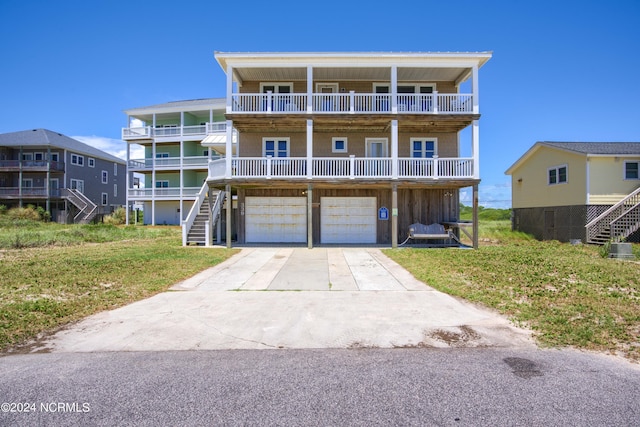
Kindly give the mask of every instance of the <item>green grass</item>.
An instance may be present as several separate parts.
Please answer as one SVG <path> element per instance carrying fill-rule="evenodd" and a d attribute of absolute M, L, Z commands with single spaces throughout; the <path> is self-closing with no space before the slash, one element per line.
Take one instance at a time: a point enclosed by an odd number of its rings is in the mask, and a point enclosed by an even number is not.
<path fill-rule="evenodd" d="M 531 328 L 539 342 L 546 346 L 572 346 L 577 348 L 622 354 L 631 360 L 640 360 L 640 263 L 603 258 L 599 247 L 587 245 L 570 245 L 555 241 L 539 242 L 525 234 L 511 232 L 507 222 L 483 223 L 480 230 L 481 244 L 478 250 L 399 249 L 384 251 L 387 255 L 411 272 L 418 279 L 439 290 L 495 309 L 511 318 L 515 323 Z M 637 244 L 633 253 L 639 254 Z"/>
<path fill-rule="evenodd" d="M 238 251 L 215 248 L 182 247 L 180 228 L 170 227 L 59 226 L 55 224 L 27 225 L 23 228 L 9 231 L 0 228 L 1 235 L 23 236 L 29 247 L 38 241 L 38 248 L 0 250 L 0 349 L 18 345 L 41 334 L 100 311 L 116 308 L 166 290 L 172 285 L 228 258 Z M 42 242 L 53 242 L 44 247 Z"/>

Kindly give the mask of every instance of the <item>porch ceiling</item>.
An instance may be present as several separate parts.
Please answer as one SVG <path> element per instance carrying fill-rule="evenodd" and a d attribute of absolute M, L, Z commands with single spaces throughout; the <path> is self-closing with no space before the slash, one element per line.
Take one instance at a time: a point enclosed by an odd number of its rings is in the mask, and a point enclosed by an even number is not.
<path fill-rule="evenodd" d="M 389 81 L 391 77 L 390 68 L 386 67 L 337 67 L 327 68 L 319 67 L 313 69 L 313 80 L 318 81 Z M 460 82 L 465 80 L 469 75 L 470 69 L 449 67 L 443 68 L 398 67 L 398 82 L 428 82 L 447 81 Z M 281 68 L 234 68 L 234 75 L 241 81 L 307 81 L 307 68 Z"/>
<path fill-rule="evenodd" d="M 417 117 L 413 115 L 362 115 L 346 117 L 342 115 L 306 115 L 302 116 L 282 115 L 271 115 L 267 118 L 263 115 L 227 115 L 228 119 L 233 120 L 234 127 L 241 132 L 271 132 L 276 131 L 299 132 L 306 132 L 306 119 L 313 119 L 313 132 L 386 132 L 390 130 L 391 119 L 398 119 L 399 132 L 458 132 L 471 124 L 473 120 L 477 120 L 480 115 L 441 115 L 425 117 L 426 116 Z"/>

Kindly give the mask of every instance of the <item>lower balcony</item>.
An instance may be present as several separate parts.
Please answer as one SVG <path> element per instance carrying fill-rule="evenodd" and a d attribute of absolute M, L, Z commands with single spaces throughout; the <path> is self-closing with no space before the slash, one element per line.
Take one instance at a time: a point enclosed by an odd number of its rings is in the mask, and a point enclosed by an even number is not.
<path fill-rule="evenodd" d="M 195 199 L 198 193 L 201 189 L 201 187 L 172 187 L 166 188 L 156 188 L 128 189 L 128 199 L 133 200 L 171 200 L 190 199 Z"/>
<path fill-rule="evenodd" d="M 59 189 L 48 189 L 45 187 L 25 187 L 21 188 L 17 187 L 0 187 L 0 199 L 28 199 L 59 198 L 61 197 L 61 193 Z"/>
<path fill-rule="evenodd" d="M 247 179 L 301 179 L 305 178 L 314 179 L 417 179 L 431 180 L 448 179 L 475 179 L 474 158 L 399 158 L 395 160 L 391 158 L 362 158 L 351 156 L 347 158 L 314 158 L 309 162 L 307 158 L 274 158 L 268 157 L 232 158 L 230 178 Z M 218 180 L 227 178 L 225 158 L 209 162 L 209 180 Z"/>

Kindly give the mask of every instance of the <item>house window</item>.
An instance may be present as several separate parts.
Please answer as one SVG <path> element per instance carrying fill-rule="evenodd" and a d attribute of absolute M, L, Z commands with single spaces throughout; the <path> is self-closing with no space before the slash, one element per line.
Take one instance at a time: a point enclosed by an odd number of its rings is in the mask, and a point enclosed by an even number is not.
<path fill-rule="evenodd" d="M 337 153 L 345 153 L 348 151 L 347 146 L 347 138 L 345 137 L 333 137 L 332 140 L 332 152 Z"/>
<path fill-rule="evenodd" d="M 72 179 L 70 181 L 70 188 L 74 190 L 76 190 L 82 193 L 84 193 L 84 180 Z"/>
<path fill-rule="evenodd" d="M 411 156 L 414 158 L 433 158 L 437 153 L 437 138 L 411 138 L 410 142 L 411 144 Z"/>
<path fill-rule="evenodd" d="M 94 166 L 95 168 L 95 160 L 96 159 L 88 157 L 87 162 L 88 166 L 93 168 Z"/>
<path fill-rule="evenodd" d="M 625 164 L 625 179 L 631 180 L 640 178 L 639 171 L 639 166 L 640 162 L 636 161 L 626 161 Z"/>
<path fill-rule="evenodd" d="M 101 176 L 102 182 L 103 184 L 107 184 L 108 182 L 108 172 L 104 170 L 103 169 Z"/>
<path fill-rule="evenodd" d="M 270 156 L 273 157 L 289 157 L 289 138 L 263 138 L 263 156 L 266 157 Z"/>
<path fill-rule="evenodd" d="M 25 188 L 33 188 L 33 179 L 31 178 L 23 178 L 22 181 L 22 187 Z"/>
<path fill-rule="evenodd" d="M 117 163 L 114 163 L 114 170 L 113 174 L 114 178 L 116 175 L 117 177 L 118 165 Z"/>
<path fill-rule="evenodd" d="M 103 206 L 107 206 L 108 204 L 108 193 L 102 193 L 101 196 L 101 201 Z"/>
<path fill-rule="evenodd" d="M 293 83 L 260 83 L 261 93 L 267 94 L 265 93 L 270 92 L 275 94 L 279 93 L 280 94 L 288 94 L 293 92 Z"/>
<path fill-rule="evenodd" d="M 118 194 L 118 188 L 117 184 L 114 184 L 113 192 L 114 198 L 116 198 Z"/>
<path fill-rule="evenodd" d="M 155 187 L 158 188 L 168 188 L 169 186 L 169 181 L 167 180 L 157 180 L 156 183 Z"/>
<path fill-rule="evenodd" d="M 562 165 L 564 166 L 560 166 L 548 169 L 548 184 L 551 185 L 567 183 L 568 174 L 567 173 L 567 165 Z"/>
<path fill-rule="evenodd" d="M 79 155 L 73 154 L 71 154 L 71 164 L 79 166 L 83 166 L 84 164 L 84 157 Z"/>
<path fill-rule="evenodd" d="M 25 161 L 32 161 L 33 159 L 33 153 L 23 153 L 22 156 L 22 160 Z"/>
<path fill-rule="evenodd" d="M 59 153 L 53 152 L 50 155 L 50 160 L 56 162 L 60 161 L 59 160 Z"/>
<path fill-rule="evenodd" d="M 37 161 L 43 161 L 44 159 L 44 153 L 40 152 L 36 152 L 35 154 L 34 152 L 34 160 Z"/>

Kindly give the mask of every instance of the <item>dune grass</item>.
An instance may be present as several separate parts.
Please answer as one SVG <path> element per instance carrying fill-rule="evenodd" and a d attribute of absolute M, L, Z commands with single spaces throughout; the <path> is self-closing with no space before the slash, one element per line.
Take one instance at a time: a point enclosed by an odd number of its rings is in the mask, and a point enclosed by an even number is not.
<path fill-rule="evenodd" d="M 511 232 L 508 221 L 484 222 L 480 230 L 480 246 L 479 250 L 437 249 L 410 249 L 384 250 L 386 254 L 408 270 L 418 279 L 439 290 L 495 309 L 511 318 L 515 323 L 532 329 L 539 343 L 546 346 L 572 346 L 577 348 L 621 354 L 632 360 L 640 361 L 640 264 L 634 261 L 622 261 L 603 257 L 600 247 L 588 245 L 572 245 L 555 241 L 540 242 L 525 234 Z M 634 253 L 638 256 L 639 248 L 634 244 Z"/>

